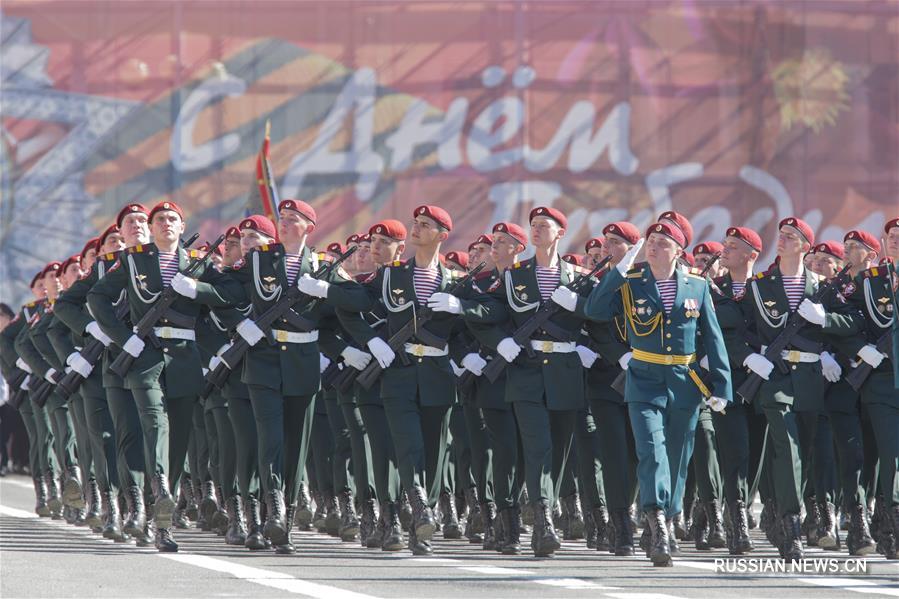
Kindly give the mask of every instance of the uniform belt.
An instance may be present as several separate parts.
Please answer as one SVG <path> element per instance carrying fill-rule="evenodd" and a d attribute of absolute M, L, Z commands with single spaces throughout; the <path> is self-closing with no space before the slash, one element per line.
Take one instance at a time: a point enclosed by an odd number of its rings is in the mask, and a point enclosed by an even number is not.
<path fill-rule="evenodd" d="M 404 345 L 404 349 L 406 353 L 420 357 L 426 356 L 429 357 L 436 357 L 448 355 L 448 348 L 439 348 L 421 344 L 405 343 Z"/>
<path fill-rule="evenodd" d="M 164 326 L 162 327 L 154 327 L 153 330 L 157 338 L 162 339 L 178 339 L 196 341 L 196 334 L 194 330 Z"/>
<path fill-rule="evenodd" d="M 820 361 L 820 355 L 816 353 L 804 352 L 796 350 L 783 350 L 781 356 L 784 361 L 792 363 L 812 363 Z M 761 348 L 761 353 L 764 354 L 768 347 L 763 345 Z"/>
<path fill-rule="evenodd" d="M 544 353 L 571 353 L 575 351 L 576 344 L 573 342 L 557 342 L 549 341 L 531 340 L 530 343 L 532 348 L 536 351 Z"/>
<path fill-rule="evenodd" d="M 272 329 L 272 334 L 275 341 L 282 343 L 310 343 L 318 341 L 319 337 L 319 330 L 314 330 L 307 332 L 294 332 L 276 329 Z"/>
<path fill-rule="evenodd" d="M 664 365 L 688 365 L 696 361 L 696 354 L 684 355 L 659 354 L 636 349 L 632 349 L 632 358 L 648 363 Z"/>

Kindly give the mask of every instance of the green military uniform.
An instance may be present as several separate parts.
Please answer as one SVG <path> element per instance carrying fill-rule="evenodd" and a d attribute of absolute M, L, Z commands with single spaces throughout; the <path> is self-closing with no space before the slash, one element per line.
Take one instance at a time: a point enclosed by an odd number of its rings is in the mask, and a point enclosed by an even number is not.
<path fill-rule="evenodd" d="M 158 322 L 158 326 L 124 378 L 126 387 L 131 391 L 137 404 L 143 432 L 144 453 L 154 485 L 156 523 L 160 529 L 169 529 L 175 505 L 171 498 L 169 488 L 177 488 L 183 470 L 190 436 L 193 406 L 203 386 L 201 358 L 195 341 L 195 326 L 202 304 L 225 307 L 228 303 L 211 283 L 228 286 L 228 280 L 212 268 L 202 267 L 194 273 L 199 278 L 196 300 L 178 297 Z M 121 348 L 132 335 L 132 329 L 116 318 L 114 304 L 124 289 L 127 297 L 132 322 L 138 322 L 153 306 L 164 289 L 159 260 L 159 251 L 154 243 L 130 247 L 120 254 L 116 266 L 94 285 L 88 295 L 89 308 L 104 332 Z M 184 270 L 189 264 L 189 252 L 178 246 L 178 271 Z"/>
<path fill-rule="evenodd" d="M 628 324 L 627 333 L 633 356 L 628 365 L 625 392 L 638 458 L 637 469 L 642 509 L 650 514 L 650 525 L 657 534 L 654 543 L 670 542 L 666 534 L 656 531 L 681 512 L 688 464 L 692 451 L 700 402 L 707 394 L 731 402 L 732 394 L 730 372 L 722 333 L 717 320 L 707 281 L 677 267 L 673 273 L 676 283 L 676 294 L 670 311 L 666 313 L 652 271 L 644 262 L 623 275 L 615 268 L 604 275 L 587 300 L 585 312 L 592 319 L 608 321 L 623 314 Z M 696 363 L 696 338 L 700 330 L 709 362 L 712 390 L 707 389 L 700 381 Z M 670 563 L 668 549 L 652 554 L 659 563 Z"/>

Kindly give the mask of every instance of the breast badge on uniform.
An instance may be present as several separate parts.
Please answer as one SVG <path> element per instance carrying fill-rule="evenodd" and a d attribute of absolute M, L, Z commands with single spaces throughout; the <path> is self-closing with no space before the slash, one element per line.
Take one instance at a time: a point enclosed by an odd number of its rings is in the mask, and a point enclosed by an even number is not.
<path fill-rule="evenodd" d="M 141 290 L 146 291 L 148 290 L 146 280 L 146 275 L 137 272 L 134 276 L 138 286 Z"/>
<path fill-rule="evenodd" d="M 270 293 L 274 292 L 277 285 L 277 278 L 273 276 L 266 276 L 261 279 L 263 280 L 262 287 L 266 293 Z"/>
<path fill-rule="evenodd" d="M 698 303 L 696 299 L 692 298 L 686 298 L 684 301 L 685 310 L 685 314 L 687 318 L 698 318 L 700 314 L 698 308 Z"/>

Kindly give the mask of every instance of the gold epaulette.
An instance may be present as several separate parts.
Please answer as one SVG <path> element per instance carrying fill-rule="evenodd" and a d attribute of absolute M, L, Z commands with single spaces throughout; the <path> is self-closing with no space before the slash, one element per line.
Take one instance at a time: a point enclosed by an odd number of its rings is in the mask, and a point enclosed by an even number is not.
<path fill-rule="evenodd" d="M 143 253 L 144 249 L 142 244 L 138 244 L 138 245 L 132 247 L 127 249 L 127 250 L 129 254 L 138 253 Z"/>

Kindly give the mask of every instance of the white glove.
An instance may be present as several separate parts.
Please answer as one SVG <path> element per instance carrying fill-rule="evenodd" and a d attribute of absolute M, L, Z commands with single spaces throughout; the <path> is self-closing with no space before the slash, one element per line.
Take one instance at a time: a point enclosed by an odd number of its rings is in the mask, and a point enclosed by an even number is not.
<path fill-rule="evenodd" d="M 700 360 L 700 367 L 708 371 L 710 370 L 709 360 L 707 355 Z"/>
<path fill-rule="evenodd" d="M 632 358 L 633 354 L 629 351 L 620 357 L 618 361 L 619 365 L 622 369 L 626 371 Z"/>
<path fill-rule="evenodd" d="M 874 368 L 878 368 L 885 357 L 884 354 L 877 350 L 875 346 L 869 343 L 860 349 L 857 354 L 862 360 Z"/>
<path fill-rule="evenodd" d="M 822 369 L 822 373 L 825 379 L 832 383 L 838 382 L 842 373 L 841 367 L 831 354 L 827 352 L 823 352 L 820 354 L 820 358 Z"/>
<path fill-rule="evenodd" d="M 236 332 L 252 347 L 264 338 L 264 334 L 261 329 L 257 326 L 253 320 L 249 319 L 245 319 L 236 326 Z"/>
<path fill-rule="evenodd" d="M 93 369 L 93 365 L 86 361 L 80 354 L 76 352 L 69 363 L 69 366 L 76 372 L 84 378 L 88 378 Z"/>
<path fill-rule="evenodd" d="M 112 341 L 110 337 L 103 332 L 100 327 L 96 321 L 91 321 L 85 328 L 85 332 L 89 334 L 101 342 L 104 346 L 108 347 Z"/>
<path fill-rule="evenodd" d="M 51 367 L 46 372 L 44 376 L 45 379 L 49 382 L 53 384 L 56 384 L 57 382 L 54 377 L 57 373 L 55 369 Z"/>
<path fill-rule="evenodd" d="M 145 346 L 145 342 L 136 335 L 132 335 L 123 346 L 122 350 L 136 358 L 139 357 Z"/>
<path fill-rule="evenodd" d="M 582 364 L 586 369 L 590 369 L 598 358 L 598 354 L 587 347 L 582 345 L 577 345 L 575 349 L 579 356 Z"/>
<path fill-rule="evenodd" d="M 217 355 L 211 358 L 208 364 L 207 368 L 209 372 L 213 372 L 222 361 L 220 357 Z"/>
<path fill-rule="evenodd" d="M 636 259 L 637 255 L 643 246 L 644 242 L 644 238 L 640 238 L 624 255 L 620 261 L 616 266 L 616 268 L 623 277 L 632 267 Z"/>
<path fill-rule="evenodd" d="M 197 280 L 185 276 L 179 272 L 172 278 L 171 285 L 172 289 L 179 294 L 190 299 L 196 299 L 197 295 Z"/>
<path fill-rule="evenodd" d="M 464 373 L 465 372 L 465 368 L 460 367 L 456 364 L 454 360 L 450 359 L 450 364 L 456 376 L 457 377 L 461 377 Z"/>
<path fill-rule="evenodd" d="M 26 375 L 26 376 L 22 383 L 21 384 L 20 389 L 27 391 L 30 390 L 29 381 L 30 383 L 30 375 Z"/>
<path fill-rule="evenodd" d="M 815 303 L 806 298 L 800 304 L 797 311 L 804 319 L 813 324 L 823 326 L 825 322 L 825 318 L 826 312 L 824 308 L 821 304 Z"/>
<path fill-rule="evenodd" d="M 328 292 L 330 285 L 327 281 L 316 279 L 312 277 L 308 273 L 303 275 L 297 280 L 297 285 L 300 291 L 310 296 L 321 298 L 327 298 Z"/>
<path fill-rule="evenodd" d="M 766 380 L 769 380 L 769 377 L 774 368 L 774 364 L 763 355 L 759 353 L 752 353 L 744 360 L 743 365 Z"/>
<path fill-rule="evenodd" d="M 371 352 L 372 356 L 376 359 L 382 369 L 388 368 L 395 358 L 395 353 L 384 340 L 378 337 L 373 337 L 367 344 L 367 346 Z"/>
<path fill-rule="evenodd" d="M 428 301 L 428 307 L 435 312 L 446 312 L 452 314 L 460 314 L 462 310 L 460 300 L 456 297 L 450 294 L 442 292 L 438 292 L 433 294 L 432 294 Z"/>
<path fill-rule="evenodd" d="M 75 357 L 75 356 L 80 355 L 78 351 L 75 351 L 70 354 L 67 357 L 65 362 L 67 366 L 70 366 Z"/>
<path fill-rule="evenodd" d="M 723 413 L 729 402 L 722 398 L 713 396 L 704 402 L 712 410 L 716 412 Z"/>
<path fill-rule="evenodd" d="M 18 368 L 24 371 L 29 374 L 31 374 L 32 370 L 28 364 L 21 358 L 17 358 L 16 363 L 15 363 Z"/>
<path fill-rule="evenodd" d="M 560 286 L 554 290 L 551 296 L 552 301 L 559 305 L 561 307 L 568 311 L 573 311 L 576 309 L 578 296 L 575 292 L 564 286 Z"/>
<path fill-rule="evenodd" d="M 357 370 L 364 370 L 370 362 L 372 358 L 371 354 L 360 350 L 351 346 L 347 346 L 341 354 L 346 364 Z"/>
<path fill-rule="evenodd" d="M 483 372 L 483 368 L 487 366 L 487 361 L 477 353 L 473 352 L 465 356 L 462 361 L 462 367 L 476 376 L 481 376 Z"/>
<path fill-rule="evenodd" d="M 330 359 L 323 354 L 320 353 L 320 373 L 323 373 L 328 366 L 330 365 L 331 361 Z"/>
<path fill-rule="evenodd" d="M 497 347 L 497 351 L 506 361 L 510 363 L 514 361 L 521 351 L 522 348 L 510 337 L 506 337 L 500 341 Z"/>
<path fill-rule="evenodd" d="M 202 367 L 201 369 L 203 377 L 205 378 L 208 374 L 209 373 L 209 369 L 205 367 Z"/>

